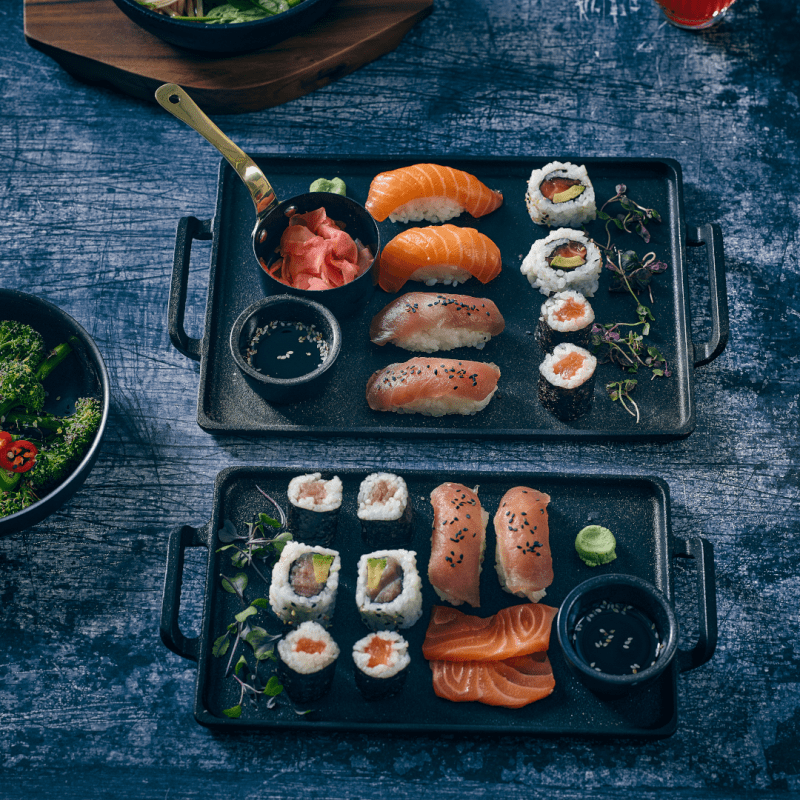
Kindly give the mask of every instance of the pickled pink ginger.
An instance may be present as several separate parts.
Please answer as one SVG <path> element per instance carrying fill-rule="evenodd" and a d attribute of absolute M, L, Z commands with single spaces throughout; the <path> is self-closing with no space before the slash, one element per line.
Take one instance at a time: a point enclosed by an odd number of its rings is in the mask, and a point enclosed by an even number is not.
<path fill-rule="evenodd" d="M 373 259 L 370 249 L 351 237 L 333 220 L 327 217 L 326 210 L 322 207 L 304 214 L 294 214 L 281 238 L 278 260 L 268 266 L 263 265 L 267 272 L 279 281 L 294 288 L 308 290 L 325 290 L 338 287 L 350 282 L 367 271 Z"/>

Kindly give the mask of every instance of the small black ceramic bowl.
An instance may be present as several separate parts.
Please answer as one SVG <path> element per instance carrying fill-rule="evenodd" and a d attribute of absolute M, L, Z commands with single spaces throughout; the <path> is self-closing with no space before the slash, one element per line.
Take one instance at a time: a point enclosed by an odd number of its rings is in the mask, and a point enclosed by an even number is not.
<path fill-rule="evenodd" d="M 235 322 L 230 334 L 230 348 L 235 363 L 250 387 L 265 400 L 274 404 L 285 404 L 300 401 L 319 393 L 327 383 L 341 350 L 341 329 L 334 315 L 326 308 L 318 303 L 306 299 L 285 295 L 277 295 L 261 299 L 244 310 Z M 253 340 L 259 330 L 269 329 L 271 322 L 279 326 L 284 322 L 289 330 L 298 334 L 292 341 L 299 341 L 299 336 L 304 336 L 308 327 L 312 325 L 324 343 L 325 354 L 321 364 L 311 371 L 297 377 L 271 377 L 256 369 L 248 361 L 247 354 Z M 318 345 L 307 340 L 297 346 L 297 350 L 312 351 Z M 301 331 L 292 331 L 292 326 L 298 323 L 306 327 Z M 289 352 L 284 346 L 283 352 Z"/>
<path fill-rule="evenodd" d="M 258 224 L 253 241 L 261 287 L 265 294 L 283 293 L 312 300 L 325 306 L 341 319 L 356 313 L 367 303 L 373 292 L 377 281 L 376 265 L 381 246 L 379 229 L 376 222 L 361 204 L 345 196 L 324 192 L 310 192 L 281 202 Z M 300 214 L 316 210 L 323 206 L 329 218 L 343 225 L 344 230 L 355 240 L 370 248 L 373 258 L 369 268 L 353 281 L 342 286 L 325 290 L 305 290 L 288 286 L 275 278 L 264 269 L 261 262 L 269 265 L 276 260 L 281 238 L 289 223 L 287 211 L 293 208 Z"/>
<path fill-rule="evenodd" d="M 598 695 L 619 696 L 652 683 L 670 666 L 678 650 L 679 628 L 674 612 L 667 598 L 655 587 L 636 576 L 609 574 L 594 577 L 580 584 L 567 596 L 559 609 L 556 620 L 556 636 L 569 667 L 582 683 Z M 613 652 L 613 648 L 623 645 L 627 639 L 626 627 L 622 623 L 620 608 L 633 607 L 633 616 L 641 622 L 647 620 L 653 624 L 658 635 L 653 664 L 642 664 L 636 673 L 614 674 L 590 666 L 591 660 Z M 600 603 L 605 610 L 607 623 L 598 637 L 586 619 L 594 614 Z M 604 650 L 604 642 L 612 649 Z M 586 637 L 590 630 L 593 636 Z M 635 641 L 629 646 L 636 647 Z"/>
<path fill-rule="evenodd" d="M 97 459 L 102 438 L 106 427 L 110 402 L 109 378 L 103 359 L 96 345 L 81 325 L 69 315 L 46 300 L 14 290 L 0 289 L 0 319 L 26 323 L 43 335 L 47 349 L 51 349 L 75 335 L 80 343 L 67 358 L 46 380 L 44 385 L 48 393 L 44 411 L 63 416 L 73 412 L 75 400 L 80 397 L 96 397 L 102 401 L 102 419 L 93 443 L 76 469 L 65 481 L 37 502 L 17 513 L 0 518 L 0 536 L 29 528 L 52 514 L 77 492 L 87 478 Z"/>
<path fill-rule="evenodd" d="M 219 55 L 232 55 L 241 54 L 268 47 L 304 31 L 320 18 L 332 4 L 333 0 L 306 0 L 288 10 L 274 16 L 250 22 L 222 24 L 211 24 L 180 20 L 152 10 L 134 0 L 114 0 L 119 9 L 135 23 L 145 30 L 170 44 L 196 52 Z"/>

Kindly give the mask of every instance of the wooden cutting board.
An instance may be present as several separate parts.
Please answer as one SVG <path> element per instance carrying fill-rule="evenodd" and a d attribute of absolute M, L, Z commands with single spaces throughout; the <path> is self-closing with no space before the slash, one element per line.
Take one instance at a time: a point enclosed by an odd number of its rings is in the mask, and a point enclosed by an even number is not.
<path fill-rule="evenodd" d="M 24 0 L 24 30 L 27 42 L 54 59 L 71 75 L 90 83 L 108 85 L 140 99 L 154 101 L 153 92 L 162 83 L 176 83 L 184 87 L 205 111 L 213 113 L 237 113 L 254 111 L 284 103 L 322 87 L 396 48 L 412 26 L 431 12 L 434 0 L 337 0 L 326 14 L 306 32 L 260 51 L 233 57 L 203 56 L 174 47 L 140 28 L 118 9 L 112 0 Z"/>

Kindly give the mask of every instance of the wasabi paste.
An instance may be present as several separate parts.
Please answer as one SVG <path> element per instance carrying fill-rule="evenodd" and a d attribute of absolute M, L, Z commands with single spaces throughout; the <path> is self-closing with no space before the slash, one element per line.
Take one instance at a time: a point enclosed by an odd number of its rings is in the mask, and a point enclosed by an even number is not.
<path fill-rule="evenodd" d="M 326 192 L 344 196 L 346 195 L 346 186 L 343 180 L 339 178 L 334 178 L 331 180 L 321 178 L 314 181 L 310 186 L 309 192 Z"/>
<path fill-rule="evenodd" d="M 580 558 L 589 566 L 595 566 L 608 563 L 616 559 L 616 540 L 611 531 L 598 525 L 589 525 L 581 530 L 578 534 L 575 541 L 575 548 Z"/>

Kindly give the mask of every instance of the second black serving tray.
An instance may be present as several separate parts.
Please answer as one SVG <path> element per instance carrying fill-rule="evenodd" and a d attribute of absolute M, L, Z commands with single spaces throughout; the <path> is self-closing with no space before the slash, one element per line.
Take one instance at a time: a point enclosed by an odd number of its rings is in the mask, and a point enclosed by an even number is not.
<path fill-rule="evenodd" d="M 585 164 L 595 188 L 598 208 L 616 193 L 617 184 L 626 184 L 630 198 L 661 213 L 663 223 L 650 225 L 652 240 L 648 245 L 636 236 L 613 232 L 615 244 L 642 254 L 651 250 L 670 267 L 653 281 L 653 302 L 643 296 L 656 318 L 650 338 L 667 359 L 673 376 L 651 381 L 648 371 L 641 374 L 634 397 L 642 412 L 638 422 L 607 396 L 604 385 L 626 376 L 615 364 L 599 365 L 592 411 L 577 421 L 562 423 L 542 408 L 536 398 L 538 367 L 543 355 L 533 336 L 544 296 L 532 288 L 518 268 L 534 241 L 550 231 L 531 222 L 523 198 L 531 171 L 554 159 L 528 158 L 437 158 L 437 162 L 468 171 L 505 196 L 500 209 L 477 221 L 465 213 L 451 223 L 476 228 L 499 244 L 503 261 L 502 274 L 485 286 L 473 280 L 456 288 L 409 283 L 395 296 L 378 289 L 361 313 L 343 321 L 343 353 L 324 395 L 288 406 L 272 406 L 257 396 L 238 373 L 229 350 L 229 333 L 239 312 L 263 295 L 250 242 L 254 216 L 251 198 L 233 170 L 222 160 L 214 220 L 186 217 L 179 222 L 169 312 L 170 338 L 178 350 L 201 363 L 197 418 L 202 429 L 217 434 L 363 436 L 505 437 L 574 440 L 655 440 L 685 437 L 695 428 L 694 369 L 719 355 L 727 343 L 728 321 L 721 233 L 716 225 L 690 226 L 685 224 L 681 170 L 677 161 L 648 159 L 561 159 Z M 493 361 L 502 369 L 498 392 L 486 409 L 474 416 L 431 417 L 374 412 L 366 405 L 365 388 L 368 377 L 376 370 L 416 355 L 390 345 L 378 347 L 370 343 L 368 331 L 371 317 L 402 292 L 423 290 L 462 293 L 494 300 L 506 319 L 506 330 L 480 350 L 464 347 L 441 355 L 466 360 Z M 421 158 L 399 159 L 255 156 L 281 199 L 304 193 L 317 177 L 343 177 L 349 196 L 364 204 L 372 178 L 378 173 L 426 160 Z M 201 339 L 190 338 L 183 329 L 191 245 L 194 239 L 213 239 L 204 334 Z M 712 327 L 707 342 L 693 342 L 691 332 L 686 247 L 707 245 Z M 591 301 L 598 322 L 636 321 L 635 306 L 630 295 L 609 293 L 610 273 L 604 270 L 599 291 Z M 383 244 L 410 225 L 387 222 L 379 224 Z M 589 235 L 604 243 L 607 235 L 600 220 L 586 226 Z M 618 203 L 607 210 L 617 214 Z"/>
<path fill-rule="evenodd" d="M 359 484 L 368 472 L 350 469 L 336 471 L 344 487 L 334 548 L 341 553 L 342 569 L 330 632 L 341 650 L 331 691 L 304 716 L 297 716 L 287 701 L 267 709 L 265 701 L 245 705 L 240 718 L 230 718 L 223 713 L 239 702 L 239 686 L 225 671 L 230 654 L 215 658 L 212 645 L 243 608 L 238 599 L 221 588 L 221 575 L 232 577 L 241 570 L 230 563 L 230 552 L 220 552 L 219 528 L 229 519 L 241 535 L 257 513 L 271 511 L 259 488 L 285 507 L 289 480 L 301 472 L 284 468 L 236 467 L 220 471 L 215 482 L 211 519 L 200 528 L 185 524 L 170 535 L 161 621 L 161 638 L 172 651 L 198 664 L 193 714 L 202 725 L 230 731 L 304 729 L 317 732 L 337 730 L 426 734 L 447 732 L 654 738 L 672 735 L 678 724 L 678 673 L 702 665 L 712 656 L 718 635 L 712 546 L 700 537 L 676 538 L 671 531 L 668 484 L 653 477 L 538 473 L 402 470 L 415 512 L 413 545 L 423 586 L 423 616 L 414 626 L 401 632 L 407 640 L 412 661 L 402 694 L 369 702 L 360 695 L 353 678 L 352 653 L 353 644 L 368 632 L 357 611 L 355 597 L 358 558 L 373 549 L 364 544 L 356 515 Z M 551 495 L 548 513 L 555 579 L 541 602 L 557 608 L 574 586 L 600 573 L 579 560 L 574 548 L 574 535 L 587 523 L 612 526 L 617 540 L 617 559 L 602 568 L 603 574 L 632 574 L 652 583 L 674 603 L 674 558 L 695 558 L 699 637 L 692 649 L 683 651 L 654 684 L 617 699 L 602 699 L 592 694 L 569 671 L 553 633 L 548 651 L 557 687 L 551 695 L 521 709 L 498 708 L 475 703 L 454 703 L 435 697 L 430 669 L 421 651 L 433 604 L 441 604 L 427 578 L 432 517 L 429 493 L 444 480 L 477 487 L 481 502 L 492 518 L 504 493 L 513 486 L 526 485 Z M 186 638 L 179 627 L 184 552 L 191 547 L 208 548 L 202 620 L 198 637 Z M 481 609 L 462 606 L 463 611 L 483 617 L 524 601 L 501 590 L 494 565 L 494 530 L 490 522 L 480 583 Z M 262 571 L 267 583 L 248 566 L 249 581 L 245 594 L 248 603 L 267 595 L 271 570 Z M 286 630 L 268 608 L 250 619 L 275 635 Z"/>

